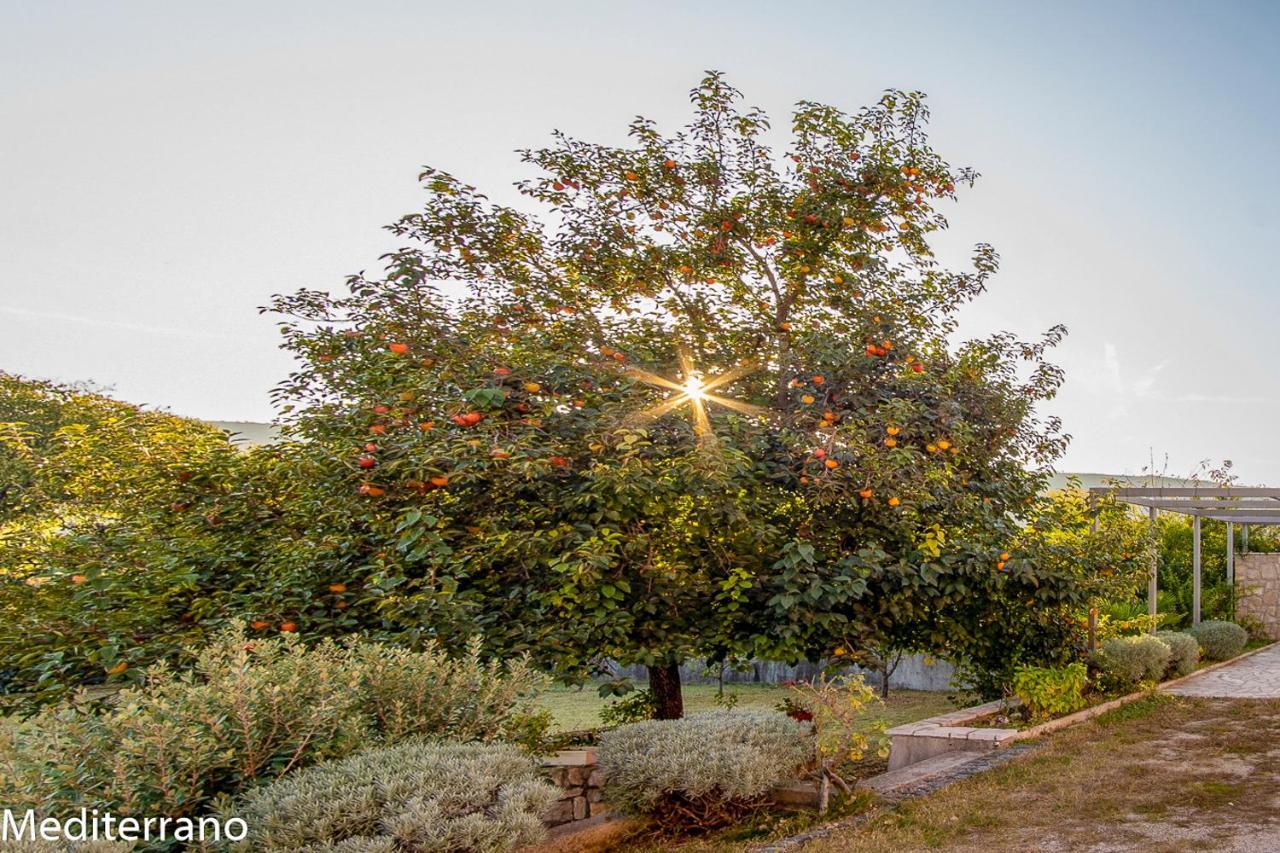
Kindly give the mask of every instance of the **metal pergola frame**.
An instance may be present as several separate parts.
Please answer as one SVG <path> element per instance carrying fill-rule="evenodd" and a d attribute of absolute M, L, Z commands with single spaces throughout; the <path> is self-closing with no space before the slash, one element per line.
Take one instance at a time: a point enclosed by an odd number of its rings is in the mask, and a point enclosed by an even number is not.
<path fill-rule="evenodd" d="M 1164 511 L 1187 515 L 1192 519 L 1193 537 L 1193 625 L 1201 622 L 1201 520 L 1206 519 L 1224 521 L 1227 526 L 1227 582 L 1234 589 L 1234 524 L 1242 524 L 1243 552 L 1248 553 L 1248 533 L 1250 525 L 1280 525 L 1280 488 L 1256 487 L 1096 487 L 1089 489 L 1091 500 L 1101 496 L 1111 496 L 1122 502 L 1148 509 L 1153 528 L 1158 513 Z M 1151 616 L 1158 614 L 1156 602 L 1158 587 L 1156 548 L 1153 543 L 1148 591 L 1148 611 Z"/>

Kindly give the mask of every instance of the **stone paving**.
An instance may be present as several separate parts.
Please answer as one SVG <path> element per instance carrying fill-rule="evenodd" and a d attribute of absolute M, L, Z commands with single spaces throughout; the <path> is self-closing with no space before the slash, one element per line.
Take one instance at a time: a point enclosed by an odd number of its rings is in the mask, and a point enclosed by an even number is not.
<path fill-rule="evenodd" d="M 1175 686 L 1167 688 L 1167 692 L 1177 695 L 1219 698 L 1274 699 L 1280 698 L 1280 643 L 1211 671 L 1194 675 Z"/>

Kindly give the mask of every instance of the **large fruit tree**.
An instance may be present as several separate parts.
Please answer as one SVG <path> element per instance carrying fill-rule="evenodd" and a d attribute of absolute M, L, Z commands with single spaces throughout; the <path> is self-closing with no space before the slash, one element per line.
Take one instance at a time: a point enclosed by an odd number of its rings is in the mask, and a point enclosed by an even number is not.
<path fill-rule="evenodd" d="M 1070 579 L 1009 550 L 1066 439 L 1034 409 L 1054 394 L 1062 377 L 1044 356 L 1065 332 L 1057 327 L 1029 344 L 1009 334 L 957 343 L 955 312 L 984 291 L 998 261 L 990 246 L 978 245 L 967 270 L 943 269 L 930 249 L 930 237 L 948 224 L 939 210 L 974 173 L 951 167 L 929 148 L 922 95 L 893 91 L 854 115 L 809 101 L 797 104 L 785 150 L 774 150 L 768 118 L 713 72 L 692 92 L 693 120 L 673 135 L 637 118 L 623 147 L 594 144 L 557 134 L 550 146 L 521 152 L 537 175 L 518 187 L 527 201 L 519 209 L 493 203 L 473 187 L 435 168 L 423 171 L 424 207 L 389 227 L 402 243 L 378 276 L 354 275 L 341 296 L 307 289 L 272 302 L 300 367 L 278 390 L 293 434 L 327 458 L 355 515 L 324 523 L 346 531 L 333 549 L 363 608 L 385 623 L 459 644 L 478 632 L 494 653 L 528 652 L 570 674 L 609 660 L 647 665 L 662 717 L 681 714 L 678 663 L 689 658 L 814 658 L 898 643 L 948 653 L 952 638 L 977 636 L 1011 606 L 1049 630 L 1084 593 Z"/>

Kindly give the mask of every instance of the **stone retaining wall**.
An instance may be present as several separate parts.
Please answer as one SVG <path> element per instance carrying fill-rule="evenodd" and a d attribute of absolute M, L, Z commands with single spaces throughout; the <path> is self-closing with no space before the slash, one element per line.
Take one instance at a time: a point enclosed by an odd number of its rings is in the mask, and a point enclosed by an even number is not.
<path fill-rule="evenodd" d="M 1272 640 L 1280 640 L 1280 553 L 1251 553 L 1235 555 L 1236 584 L 1239 595 L 1237 602 L 1237 615 L 1253 617 L 1261 622 Z"/>
<path fill-rule="evenodd" d="M 551 808 L 543 818 L 548 827 L 557 827 L 579 821 L 602 817 L 609 812 L 602 799 L 603 774 L 599 767 L 595 748 L 564 750 L 542 759 L 544 771 L 550 781 L 562 790 L 562 796 Z"/>

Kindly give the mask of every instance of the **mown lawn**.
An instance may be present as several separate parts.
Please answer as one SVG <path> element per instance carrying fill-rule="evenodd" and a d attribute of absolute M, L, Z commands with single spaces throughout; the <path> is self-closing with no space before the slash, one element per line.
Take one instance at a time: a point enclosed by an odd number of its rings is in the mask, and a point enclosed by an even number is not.
<path fill-rule="evenodd" d="M 600 698 L 594 684 L 588 684 L 583 689 L 556 687 L 542 696 L 542 703 L 551 711 L 556 731 L 574 731 L 600 727 L 599 712 L 610 700 Z M 891 726 L 955 709 L 944 693 L 902 690 L 894 690 L 887 704 L 868 708 L 868 722 L 882 716 Z M 787 688 L 773 685 L 742 684 L 725 687 L 726 695 L 737 694 L 737 708 L 774 708 L 787 694 Z M 717 687 L 713 685 L 684 685 L 684 697 L 686 713 L 717 708 Z"/>

